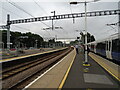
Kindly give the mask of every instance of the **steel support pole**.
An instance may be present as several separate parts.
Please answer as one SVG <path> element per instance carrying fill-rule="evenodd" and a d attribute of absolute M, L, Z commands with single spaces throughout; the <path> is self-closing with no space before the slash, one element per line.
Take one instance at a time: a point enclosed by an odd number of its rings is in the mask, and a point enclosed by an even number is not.
<path fill-rule="evenodd" d="M 53 19 L 52 20 L 52 30 L 54 30 Z"/>
<path fill-rule="evenodd" d="M 54 30 L 54 26 L 53 22 L 54 18 L 52 20 L 52 30 Z M 54 14 L 55 17 L 55 11 L 52 11 L 54 12 L 50 12 Z"/>
<path fill-rule="evenodd" d="M 85 2 L 85 64 L 88 64 L 87 51 L 87 2 Z"/>
<path fill-rule="evenodd" d="M 9 24 L 10 19 L 10 15 L 8 13 L 7 18 L 7 49 L 9 52 L 10 48 L 10 22 Z"/>
<path fill-rule="evenodd" d="M 118 31 L 119 35 L 118 33 L 119 37 L 118 35 L 119 39 L 120 37 L 119 33 L 120 35 L 120 14 L 118 14 Z M 120 9 L 120 0 L 118 3 L 118 9 Z"/>

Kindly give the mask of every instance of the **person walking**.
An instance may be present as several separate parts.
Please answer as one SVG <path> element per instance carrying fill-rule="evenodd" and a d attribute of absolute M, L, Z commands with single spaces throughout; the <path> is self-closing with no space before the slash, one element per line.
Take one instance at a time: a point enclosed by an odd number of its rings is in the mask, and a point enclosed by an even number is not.
<path fill-rule="evenodd" d="M 77 54 L 79 54 L 78 49 L 78 45 L 75 45 L 76 50 Z"/>

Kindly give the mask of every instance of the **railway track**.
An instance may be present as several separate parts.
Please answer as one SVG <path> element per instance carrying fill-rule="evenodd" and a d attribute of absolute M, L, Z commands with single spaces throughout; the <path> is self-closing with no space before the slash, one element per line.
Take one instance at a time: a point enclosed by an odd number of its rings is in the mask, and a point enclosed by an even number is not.
<path fill-rule="evenodd" d="M 3 70 L 2 73 L 2 79 L 1 77 L 2 83 L 2 88 L 11 89 L 19 87 L 19 84 L 22 83 L 29 78 L 30 78 L 36 74 L 38 72 L 46 70 L 47 67 L 54 64 L 59 60 L 62 58 L 72 50 L 72 48 L 70 48 L 68 49 L 54 53 L 45 56 L 32 61 L 28 62 L 12 67 L 8 69 Z"/>

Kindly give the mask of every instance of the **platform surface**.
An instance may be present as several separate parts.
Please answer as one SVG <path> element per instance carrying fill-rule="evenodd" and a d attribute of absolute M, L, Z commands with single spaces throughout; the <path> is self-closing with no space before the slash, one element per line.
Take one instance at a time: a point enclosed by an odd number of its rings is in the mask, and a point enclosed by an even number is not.
<path fill-rule="evenodd" d="M 29 90 L 29 88 L 43 88 L 41 89 L 46 88 L 58 88 L 65 74 L 71 63 L 71 61 L 72 63 L 74 59 L 76 54 L 75 50 L 74 50 L 71 52 L 66 56 L 59 62 L 57 63 L 59 64 L 54 65 L 56 66 L 51 69 L 46 73 L 42 76 L 38 77 L 35 81 L 31 82 L 28 86 L 24 87 Z"/>
<path fill-rule="evenodd" d="M 118 82 L 111 76 L 99 65 L 92 59 L 88 56 L 88 59 L 91 66 L 89 67 L 87 67 L 83 66 L 84 56 L 85 55 L 81 52 L 82 53 L 77 54 L 73 64 L 69 73 L 62 88 L 64 90 L 66 88 L 72 88 L 76 89 L 74 88 L 89 90 L 98 90 L 96 89 L 105 90 L 120 90 L 120 88 Z"/>
<path fill-rule="evenodd" d="M 31 84 L 29 84 L 26 88 L 26 89 L 33 88 L 40 88 L 44 90 L 46 88 L 52 88 L 50 89 L 57 88 L 64 90 L 69 89 L 75 90 L 73 89 L 82 90 L 120 90 L 119 84 L 117 80 L 113 77 L 99 65 L 90 57 L 88 55 L 88 59 L 91 66 L 89 67 L 87 67 L 83 66 L 84 56 L 85 55 L 81 52 L 78 53 L 80 54 L 76 54 L 75 50 L 61 60 L 61 62 L 54 67 L 41 77 Z"/>

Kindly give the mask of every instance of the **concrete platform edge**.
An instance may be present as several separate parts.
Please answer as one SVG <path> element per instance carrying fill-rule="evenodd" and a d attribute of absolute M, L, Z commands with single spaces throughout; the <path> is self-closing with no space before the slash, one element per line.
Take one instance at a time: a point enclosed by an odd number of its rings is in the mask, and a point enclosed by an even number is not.
<path fill-rule="evenodd" d="M 89 55 L 89 56 L 101 66 L 110 74 L 119 81 L 120 81 L 120 76 L 119 78 L 120 72 L 118 70 L 120 67 L 120 66 L 117 65 L 107 60 L 106 60 L 103 58 L 97 55 L 95 55 L 95 54 L 90 52 Z M 106 63 L 107 63 L 107 64 L 106 65 Z M 109 64 L 108 65 L 108 63 L 109 63 Z"/>
<path fill-rule="evenodd" d="M 76 53 L 75 49 L 71 52 L 61 60 L 53 66 L 40 76 L 28 85 L 22 90 L 25 90 L 29 88 L 39 88 L 37 87 L 33 86 L 33 87 L 31 86 L 37 82 L 41 82 L 40 84 L 36 84 L 40 86 L 38 87 L 41 88 L 59 88 L 60 85 L 62 80 L 63 80 L 64 77 L 71 63 L 72 61 L 73 63 Z M 58 73 L 59 71 L 60 75 L 57 73 L 57 75 L 54 74 L 53 71 L 56 73 L 56 72 L 54 69 L 56 68 L 59 70 L 57 71 Z M 50 79 L 50 76 L 53 80 L 48 80 L 48 77 L 46 82 L 44 78 L 47 77 L 48 75 Z M 64 68 L 59 65 L 63 63 L 61 62 L 67 62 L 65 63 L 61 66 L 65 66 L 68 68 Z M 43 81 L 46 83 L 49 83 L 45 86 L 46 85 L 41 85 L 42 82 L 43 84 L 42 80 Z M 55 81 L 58 83 L 54 83 L 55 80 L 53 79 L 57 79 L 55 78 L 60 78 Z M 60 67 L 62 68 L 58 68 L 56 67 Z M 64 73 L 61 74 L 62 71 Z M 68 62 L 69 60 L 69 64 Z M 51 82 L 52 81 L 54 82 Z"/>

